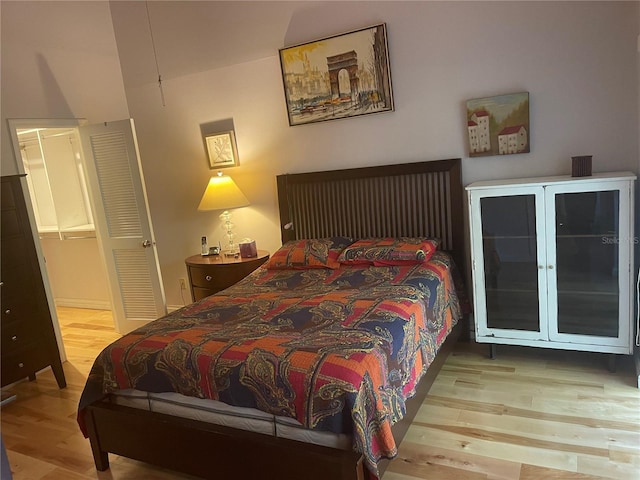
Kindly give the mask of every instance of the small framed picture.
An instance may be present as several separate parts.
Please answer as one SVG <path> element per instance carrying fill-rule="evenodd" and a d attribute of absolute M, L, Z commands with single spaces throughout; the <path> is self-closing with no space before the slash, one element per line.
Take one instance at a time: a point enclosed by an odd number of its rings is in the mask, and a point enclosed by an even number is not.
<path fill-rule="evenodd" d="M 469 142 L 469 157 L 529 153 L 531 140 L 530 135 L 529 102 L 529 92 L 517 93 L 467 100 L 467 127 Z"/>
<path fill-rule="evenodd" d="M 210 170 L 224 167 L 238 166 L 238 157 L 234 133 L 233 131 L 229 131 L 208 135 L 205 137 L 209 161 Z"/>

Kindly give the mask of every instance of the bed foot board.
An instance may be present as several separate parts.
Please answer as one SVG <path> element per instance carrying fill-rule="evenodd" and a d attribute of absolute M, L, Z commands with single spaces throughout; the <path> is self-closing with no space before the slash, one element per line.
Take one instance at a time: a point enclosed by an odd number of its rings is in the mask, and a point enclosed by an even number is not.
<path fill-rule="evenodd" d="M 206 479 L 232 478 L 236 480 L 253 480 L 264 477 L 266 471 L 270 477 L 280 480 L 327 480 L 357 480 L 365 478 L 360 455 L 352 451 L 345 451 L 234 429 L 106 403 L 102 403 L 86 407 L 87 427 L 97 469 L 101 471 L 109 467 L 107 452 L 123 456 Z"/>
<path fill-rule="evenodd" d="M 86 407 L 85 420 L 97 471 L 103 471 L 109 468 L 108 452 L 207 479 L 232 478 L 236 480 L 252 480 L 265 477 L 265 472 L 269 472 L 269 478 L 281 480 L 364 480 L 370 477 L 363 464 L 362 456 L 352 451 L 344 451 L 195 421 L 131 408 L 103 402 Z M 399 445 L 442 366 L 464 329 L 464 322 L 459 322 L 442 346 L 438 355 L 420 382 L 416 395 L 407 401 L 407 411 L 404 419 L 393 426 L 394 437 Z M 385 471 L 389 461 L 382 459 L 378 466 L 381 474 Z"/>

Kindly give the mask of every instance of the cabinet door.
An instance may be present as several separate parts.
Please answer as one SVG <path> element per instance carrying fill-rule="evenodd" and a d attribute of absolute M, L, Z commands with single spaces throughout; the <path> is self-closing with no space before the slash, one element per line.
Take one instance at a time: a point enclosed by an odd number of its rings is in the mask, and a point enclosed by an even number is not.
<path fill-rule="evenodd" d="M 544 190 L 540 187 L 520 187 L 493 191 L 489 189 L 471 192 L 471 217 L 476 326 L 476 337 L 496 337 L 538 340 L 547 338 L 547 323 L 541 320 L 541 313 L 546 311 L 544 260 L 545 256 L 544 233 Z"/>
<path fill-rule="evenodd" d="M 547 234 L 548 244 L 549 330 L 550 340 L 585 344 L 622 346 L 629 343 L 631 270 L 630 263 L 631 238 L 629 213 L 630 203 L 630 182 L 609 182 L 603 186 L 579 186 L 565 185 L 551 186 L 546 189 L 547 214 L 549 219 Z"/>

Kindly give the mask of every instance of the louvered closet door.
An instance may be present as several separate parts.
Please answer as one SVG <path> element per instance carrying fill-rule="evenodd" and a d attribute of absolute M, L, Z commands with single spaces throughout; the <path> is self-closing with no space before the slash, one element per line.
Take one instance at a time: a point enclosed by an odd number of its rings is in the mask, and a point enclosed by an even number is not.
<path fill-rule="evenodd" d="M 96 229 L 108 272 L 116 330 L 124 334 L 166 313 L 166 307 L 148 205 L 135 134 L 133 120 L 123 120 L 104 124 L 84 126 L 79 129 L 95 215 Z"/>

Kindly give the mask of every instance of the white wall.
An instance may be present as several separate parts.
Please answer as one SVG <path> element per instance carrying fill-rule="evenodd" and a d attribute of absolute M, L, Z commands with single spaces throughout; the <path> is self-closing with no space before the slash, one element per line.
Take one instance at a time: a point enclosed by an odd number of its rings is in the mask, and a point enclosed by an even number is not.
<path fill-rule="evenodd" d="M 51 239 L 46 238 L 41 240 L 41 244 L 44 255 L 47 260 L 47 271 L 53 295 L 56 305 L 81 308 L 112 309 L 106 270 L 101 259 L 99 247 L 95 238 L 87 238 L 68 240 Z"/>
<path fill-rule="evenodd" d="M 234 221 L 238 235 L 255 238 L 259 247 L 273 251 L 281 244 L 276 203 L 275 176 L 281 173 L 462 157 L 464 183 L 484 179 L 569 174 L 572 155 L 592 154 L 594 171 L 638 170 L 638 74 L 636 66 L 637 3 L 558 2 L 340 2 L 340 15 L 336 15 L 336 2 L 323 2 L 295 13 L 284 36 L 286 46 L 378 23 L 387 22 L 395 107 L 394 112 L 296 127 L 288 126 L 277 50 L 272 57 L 164 81 L 166 106 L 162 107 L 156 82 L 126 89 L 129 108 L 136 121 L 152 213 L 169 304 L 178 301 L 177 277 L 185 276 L 184 258 L 198 252 L 200 236 L 206 234 L 214 242 L 223 235 L 217 213 L 195 211 L 209 174 L 199 125 L 231 117 L 234 121 L 241 165 L 227 170 L 250 200 L 252 206 L 236 211 Z M 531 154 L 466 159 L 465 103 L 467 99 L 528 90 L 531 104 Z"/>
<path fill-rule="evenodd" d="M 7 125 L 7 119 L 68 119 L 81 118 L 93 123 L 129 117 L 108 2 L 0 2 L 1 20 L 1 144 L 1 175 L 8 175 L 18 173 Z M 101 260 L 95 239 L 66 241 L 41 241 L 42 250 L 47 260 L 47 272 L 56 303 L 94 308 L 110 308 L 109 293 L 105 270 Z"/>
<path fill-rule="evenodd" d="M 130 25 L 112 27 L 107 4 L 100 2 L 2 2 L 2 173 L 13 166 L 6 146 L 5 117 L 86 117 L 92 122 L 130 117 L 135 119 L 168 304 L 182 304 L 177 278 L 187 277 L 183 259 L 199 251 L 200 235 L 209 235 L 211 243 L 223 236 L 216 213 L 195 211 L 210 173 L 200 132 L 200 125 L 230 118 L 234 120 L 241 166 L 227 170 L 250 200 L 252 205 L 234 212 L 237 235 L 255 238 L 259 248 L 274 251 L 280 244 L 279 220 L 276 208 L 275 176 L 280 173 L 462 157 L 464 183 L 482 179 L 570 173 L 571 155 L 593 154 L 595 170 L 639 170 L 637 45 L 638 2 L 370 2 L 315 2 L 297 6 L 272 56 L 189 75 L 164 79 L 165 107 L 161 106 L 156 74 L 150 74 L 148 83 L 124 84 L 115 44 L 123 56 L 140 50 L 140 62 L 153 66 L 149 50 L 126 44 L 136 38 L 124 27 L 141 30 L 137 1 L 130 4 L 136 15 L 124 16 Z M 277 48 L 379 23 L 387 22 L 395 112 L 294 127 L 288 127 Z M 466 158 L 465 103 L 467 99 L 528 90 L 531 104 L 531 153 L 501 157 Z M 118 1 L 118 11 L 129 6 Z M 243 38 L 251 39 L 251 27 Z"/>
<path fill-rule="evenodd" d="M 124 118 L 129 116 L 108 2 L 104 1 L 79 2 L 69 1 L 41 2 L 0 2 L 1 16 L 1 109 L 2 125 L 1 171 L 4 176 L 17 173 L 10 139 L 8 133 L 6 119 L 11 118 L 25 119 L 84 118 L 93 123 Z"/>

